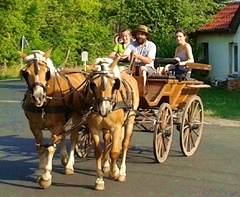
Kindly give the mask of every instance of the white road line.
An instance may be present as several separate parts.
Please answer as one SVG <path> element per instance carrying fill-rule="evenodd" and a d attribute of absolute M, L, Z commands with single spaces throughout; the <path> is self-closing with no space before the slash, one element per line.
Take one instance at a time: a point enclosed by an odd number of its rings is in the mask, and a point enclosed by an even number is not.
<path fill-rule="evenodd" d="M 11 100 L 0 100 L 0 103 L 21 103 L 21 101 Z"/>

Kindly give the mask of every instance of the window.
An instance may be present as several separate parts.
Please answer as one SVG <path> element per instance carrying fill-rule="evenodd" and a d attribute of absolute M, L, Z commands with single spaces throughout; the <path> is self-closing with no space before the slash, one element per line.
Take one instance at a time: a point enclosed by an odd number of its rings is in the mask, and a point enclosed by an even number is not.
<path fill-rule="evenodd" d="M 202 43 L 203 50 L 202 55 L 203 63 L 209 64 L 209 47 L 208 43 Z"/>
<path fill-rule="evenodd" d="M 229 66 L 230 64 L 229 71 L 230 73 L 228 74 L 237 74 L 238 72 L 238 47 L 237 43 L 230 43 L 229 46 L 229 52 L 230 62 Z"/>
<path fill-rule="evenodd" d="M 238 72 L 238 48 L 237 44 L 235 45 L 234 46 L 234 56 L 233 54 L 234 58 L 233 56 L 234 60 L 234 63 L 233 66 L 234 64 L 233 69 L 234 74 L 236 72 Z"/>

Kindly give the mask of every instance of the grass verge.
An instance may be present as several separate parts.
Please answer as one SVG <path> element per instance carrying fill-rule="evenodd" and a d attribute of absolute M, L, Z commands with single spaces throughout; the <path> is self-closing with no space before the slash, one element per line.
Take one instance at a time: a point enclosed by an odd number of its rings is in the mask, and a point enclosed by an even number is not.
<path fill-rule="evenodd" d="M 217 118 L 221 118 L 225 119 L 234 120 L 240 121 L 240 92 L 232 91 L 227 90 L 225 87 L 217 86 L 213 86 L 212 88 L 208 89 L 204 89 L 200 91 L 199 95 L 202 99 L 205 111 L 205 115 L 208 116 Z"/>
<path fill-rule="evenodd" d="M 7 79 L 15 79 L 20 77 L 19 74 L 20 70 L 20 66 L 14 66 L 8 67 L 4 66 L 0 66 L 0 80 Z"/>

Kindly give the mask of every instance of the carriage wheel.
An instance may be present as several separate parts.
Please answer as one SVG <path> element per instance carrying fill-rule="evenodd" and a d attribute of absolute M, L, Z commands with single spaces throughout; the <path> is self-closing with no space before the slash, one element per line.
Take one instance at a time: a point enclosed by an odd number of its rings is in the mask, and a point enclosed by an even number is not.
<path fill-rule="evenodd" d="M 75 153 L 78 157 L 83 158 L 84 158 L 88 155 L 91 150 L 93 146 L 93 143 L 91 135 L 86 129 L 82 129 L 84 130 L 79 131 L 78 142 L 75 147 Z"/>
<path fill-rule="evenodd" d="M 158 116 L 156 125 L 154 131 L 154 137 L 153 142 L 154 154 L 155 158 L 159 163 L 163 163 L 167 158 L 169 153 L 172 141 L 173 131 L 173 118 L 171 106 L 167 103 L 162 103 L 160 106 L 159 110 L 159 114 Z"/>
<path fill-rule="evenodd" d="M 180 128 L 180 143 L 181 149 L 185 156 L 191 156 L 194 154 L 198 147 L 201 139 L 203 127 L 203 124 L 204 110 L 201 98 L 200 97 L 195 95 L 196 96 L 192 96 L 185 106 L 182 117 L 182 122 Z"/>

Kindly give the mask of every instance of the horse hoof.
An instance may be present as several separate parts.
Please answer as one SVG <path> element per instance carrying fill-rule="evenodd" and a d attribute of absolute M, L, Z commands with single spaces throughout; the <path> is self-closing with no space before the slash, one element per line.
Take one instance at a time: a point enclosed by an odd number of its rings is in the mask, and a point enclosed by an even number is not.
<path fill-rule="evenodd" d="M 101 179 L 97 179 L 95 183 L 95 190 L 102 191 L 105 189 L 104 181 Z"/>
<path fill-rule="evenodd" d="M 74 170 L 70 168 L 65 168 L 65 173 L 66 175 L 70 175 L 74 174 Z"/>
<path fill-rule="evenodd" d="M 40 176 L 37 177 L 37 182 L 42 188 L 46 189 L 50 187 L 52 182 L 52 181 L 51 177 L 49 180 L 45 180 Z"/>
<path fill-rule="evenodd" d="M 115 172 L 111 172 L 110 170 L 109 175 L 109 177 L 113 180 L 118 180 L 120 173 L 119 175 L 119 171 L 118 168 Z"/>
<path fill-rule="evenodd" d="M 126 175 L 120 175 L 118 179 L 118 181 L 123 182 L 127 181 L 126 180 Z"/>

